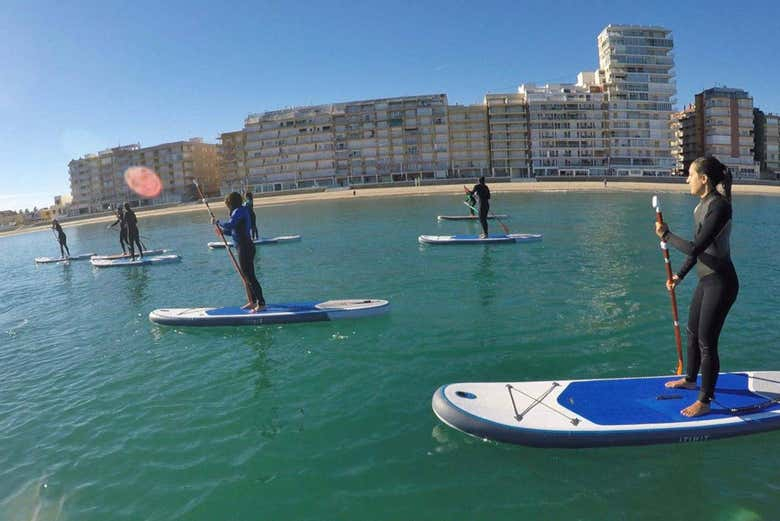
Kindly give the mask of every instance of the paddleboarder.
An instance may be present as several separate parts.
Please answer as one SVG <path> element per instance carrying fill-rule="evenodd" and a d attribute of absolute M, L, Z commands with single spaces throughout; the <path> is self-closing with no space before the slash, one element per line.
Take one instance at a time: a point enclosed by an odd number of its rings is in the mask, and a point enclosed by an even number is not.
<path fill-rule="evenodd" d="M 667 284 L 667 289 L 672 290 L 681 282 L 692 267 L 696 265 L 699 280 L 690 304 L 687 331 L 688 342 L 686 374 L 684 378 L 668 382 L 666 386 L 672 388 L 696 389 L 697 375 L 701 369 L 701 387 L 697 401 L 681 411 L 684 416 L 693 417 L 709 413 L 719 372 L 718 339 L 727 315 L 737 297 L 739 286 L 737 274 L 730 256 L 730 236 L 732 216 L 731 195 L 732 177 L 725 166 L 715 157 L 700 157 L 691 164 L 686 182 L 690 187 L 690 193 L 701 198 L 694 211 L 694 237 L 692 241 L 685 240 L 671 232 L 666 224 L 656 223 L 656 234 L 687 256 L 677 273 Z M 717 189 L 722 186 L 723 194 Z"/>
<path fill-rule="evenodd" d="M 255 248 L 251 238 L 251 216 L 247 207 L 243 205 L 241 195 L 237 192 L 232 192 L 225 198 L 225 204 L 230 212 L 230 220 L 223 223 L 212 217 L 212 224 L 216 224 L 224 232 L 231 234 L 235 247 L 238 253 L 238 263 L 246 285 L 247 294 L 252 300 L 241 308 L 250 309 L 254 312 L 262 311 L 266 306 L 261 286 L 256 277 L 254 264 Z"/>
<path fill-rule="evenodd" d="M 248 209 L 251 220 L 251 239 L 254 240 L 258 239 L 259 235 L 256 223 L 256 215 L 253 209 L 253 197 L 252 192 L 248 191 L 245 194 L 246 200 L 244 206 Z"/>
<path fill-rule="evenodd" d="M 479 219 L 483 232 L 479 237 L 484 239 L 488 237 L 488 221 L 487 219 L 489 211 L 490 190 L 486 184 L 484 176 L 482 176 L 472 190 L 467 193 L 473 197 L 475 194 L 479 201 Z"/>
<path fill-rule="evenodd" d="M 120 205 L 116 210 L 116 215 L 117 219 L 111 224 L 106 228 L 110 229 L 119 223 L 119 229 L 120 233 L 119 235 L 120 245 L 124 254 L 127 254 L 126 243 L 128 242 L 127 231 L 123 209 Z"/>
<path fill-rule="evenodd" d="M 61 258 L 66 258 L 66 251 L 67 253 L 67 257 L 70 257 L 70 253 L 67 244 L 67 238 L 60 224 L 57 219 L 52 219 L 51 227 L 56 233 L 61 252 Z"/>
<path fill-rule="evenodd" d="M 137 217 L 131 208 L 129 203 L 124 203 L 124 222 L 125 224 L 131 259 L 135 261 L 135 254 L 134 245 L 138 246 L 140 258 L 144 258 L 143 251 L 143 247 L 140 241 L 140 235 L 137 224 Z"/>

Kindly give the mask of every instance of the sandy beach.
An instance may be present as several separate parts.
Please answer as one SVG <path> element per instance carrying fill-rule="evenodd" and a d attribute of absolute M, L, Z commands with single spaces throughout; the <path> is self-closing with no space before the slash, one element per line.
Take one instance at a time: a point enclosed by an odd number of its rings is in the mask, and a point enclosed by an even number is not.
<path fill-rule="evenodd" d="M 445 185 L 396 186 L 373 188 L 356 188 L 352 190 L 337 190 L 313 193 L 278 195 L 265 197 L 256 196 L 254 200 L 255 208 L 313 201 L 348 199 L 356 197 L 386 197 L 444 195 L 463 196 L 463 188 L 461 184 L 449 184 Z M 573 181 L 493 183 L 489 184 L 492 194 L 523 192 L 556 192 L 579 191 L 608 192 L 645 192 L 658 193 L 687 192 L 688 188 L 686 184 L 619 181 L 609 181 L 606 187 L 602 182 L 586 181 Z M 139 219 L 190 212 L 203 212 L 206 219 L 206 211 L 202 202 L 196 201 L 171 207 L 145 210 L 135 209 Z M 735 184 L 732 189 L 733 195 L 761 195 L 776 196 L 780 195 L 780 186 L 772 185 L 749 185 Z M 90 217 L 61 223 L 64 228 L 96 223 L 110 223 L 116 219 L 112 214 L 98 217 Z M 10 236 L 33 232 L 48 231 L 48 225 L 36 225 L 4 232 L 0 232 L 0 237 Z M 224 206 L 218 202 L 210 204 L 214 212 L 223 212 Z"/>

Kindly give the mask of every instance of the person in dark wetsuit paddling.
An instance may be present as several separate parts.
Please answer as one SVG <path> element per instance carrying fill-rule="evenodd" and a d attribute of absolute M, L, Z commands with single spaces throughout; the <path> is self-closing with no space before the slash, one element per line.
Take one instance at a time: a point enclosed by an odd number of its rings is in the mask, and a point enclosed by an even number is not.
<path fill-rule="evenodd" d="M 487 218 L 489 211 L 490 190 L 485 183 L 485 179 L 484 176 L 479 178 L 479 182 L 468 193 L 473 196 L 476 195 L 479 201 L 479 218 L 483 231 L 479 238 L 488 238 L 488 223 Z"/>
<path fill-rule="evenodd" d="M 251 300 L 242 309 L 250 309 L 254 312 L 262 311 L 266 306 L 261 286 L 256 277 L 254 264 L 255 252 L 255 246 L 251 238 L 251 218 L 248 208 L 242 205 L 242 199 L 240 193 L 232 192 L 225 198 L 225 204 L 230 211 L 230 221 L 223 223 L 213 218 L 212 223 L 218 225 L 223 232 L 230 233 L 238 254 L 238 262 L 246 287 L 247 294 Z"/>
<path fill-rule="evenodd" d="M 120 245 L 125 256 L 127 253 L 126 243 L 128 242 L 127 229 L 125 221 L 125 217 L 121 206 L 119 206 L 116 211 L 117 220 L 110 224 L 107 228 L 111 228 L 118 224 L 119 226 L 120 236 L 119 234 Z"/>
<path fill-rule="evenodd" d="M 701 157 L 691 164 L 687 181 L 690 186 L 690 194 L 700 196 L 700 201 L 694 210 L 694 239 L 690 242 L 672 233 L 666 224 L 656 223 L 656 235 L 688 256 L 677 273 L 667 285 L 669 291 L 677 286 L 692 267 L 696 265 L 699 282 L 694 292 L 690 305 L 687 329 L 688 344 L 686 374 L 684 378 L 668 382 L 665 387 L 674 388 L 696 389 L 697 374 L 701 368 L 701 388 L 696 402 L 681 411 L 684 416 L 693 417 L 709 413 L 719 372 L 718 339 L 728 313 L 736 299 L 739 288 L 738 278 L 730 256 L 730 236 L 732 216 L 731 195 L 732 176 L 716 157 Z M 716 188 L 722 184 L 724 191 L 722 195 Z"/>
<path fill-rule="evenodd" d="M 70 253 L 67 244 L 67 238 L 62 228 L 57 219 L 52 219 L 51 227 L 56 233 L 61 252 L 61 258 L 66 258 L 66 251 L 67 253 L 67 257 L 70 257 Z"/>
<path fill-rule="evenodd" d="M 126 227 L 127 235 L 127 239 L 129 246 L 131 260 L 135 260 L 135 252 L 134 245 L 138 246 L 140 258 L 144 258 L 143 251 L 143 247 L 140 241 L 140 236 L 137 224 L 137 218 L 135 214 L 132 210 L 129 203 L 124 203 L 124 223 Z"/>
<path fill-rule="evenodd" d="M 246 206 L 249 212 L 251 220 L 251 236 L 252 240 L 258 239 L 259 236 L 256 221 L 256 215 L 253 209 L 253 196 L 251 191 L 247 191 L 245 195 L 246 199 L 244 206 Z"/>

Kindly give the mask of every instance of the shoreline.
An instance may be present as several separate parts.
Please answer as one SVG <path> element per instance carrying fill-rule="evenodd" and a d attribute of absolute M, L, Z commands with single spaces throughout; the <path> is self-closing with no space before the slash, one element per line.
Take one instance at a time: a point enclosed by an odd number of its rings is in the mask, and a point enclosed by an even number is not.
<path fill-rule="evenodd" d="M 354 187 L 355 196 L 352 189 L 328 191 L 302 194 L 276 195 L 272 197 L 255 197 L 254 208 L 317 201 L 325 201 L 355 198 L 444 195 L 463 195 L 462 184 L 445 184 L 443 185 L 397 186 L 364 188 Z M 672 192 L 687 193 L 687 185 L 683 183 L 652 182 L 609 181 L 606 187 L 599 181 L 555 181 L 503 182 L 490 184 L 492 193 L 592 191 L 597 192 Z M 175 206 L 148 210 L 136 210 L 137 219 L 200 211 L 205 212 L 202 201 L 193 201 Z M 780 186 L 736 184 L 731 187 L 733 195 L 757 195 L 780 196 Z M 117 219 L 112 214 L 96 217 L 87 217 L 61 223 L 64 229 L 89 224 L 109 223 Z M 0 232 L 0 238 L 49 230 L 49 224 Z"/>

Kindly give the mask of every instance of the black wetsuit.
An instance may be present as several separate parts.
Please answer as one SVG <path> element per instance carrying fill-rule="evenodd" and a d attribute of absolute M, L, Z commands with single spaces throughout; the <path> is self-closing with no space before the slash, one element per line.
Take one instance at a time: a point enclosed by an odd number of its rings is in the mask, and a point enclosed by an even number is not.
<path fill-rule="evenodd" d="M 253 200 L 247 200 L 244 204 L 248 209 L 251 221 L 251 239 L 257 239 L 259 235 L 256 222 L 256 215 L 253 209 Z"/>
<path fill-rule="evenodd" d="M 141 244 L 139 231 L 137 225 L 137 218 L 134 212 L 126 209 L 124 213 L 124 218 L 127 235 L 127 242 L 128 240 L 131 258 L 135 259 L 135 252 L 134 245 L 138 246 L 140 257 L 143 258 L 143 247 Z"/>
<path fill-rule="evenodd" d="M 124 212 L 118 212 L 117 215 L 117 220 L 108 227 L 112 227 L 119 224 L 120 235 L 119 237 L 120 243 L 123 253 L 126 253 L 127 248 L 126 245 L 128 242 L 127 228 L 125 220 Z"/>
<path fill-rule="evenodd" d="M 676 275 L 682 280 L 691 268 L 696 265 L 699 282 L 694 292 L 690 305 L 687 332 L 688 339 L 686 381 L 694 383 L 701 368 L 702 382 L 698 400 L 707 404 L 712 400 L 719 371 L 718 339 L 727 315 L 737 297 L 739 286 L 738 278 L 730 256 L 730 237 L 732 210 L 730 202 L 717 191 L 713 191 L 702 199 L 694 211 L 694 238 L 691 243 L 668 231 L 664 237 L 671 245 L 688 256 Z"/>
<path fill-rule="evenodd" d="M 53 227 L 57 234 L 57 239 L 60 247 L 61 253 L 61 257 L 65 257 L 67 251 L 67 256 L 70 257 L 70 253 L 67 244 L 67 239 L 65 234 L 60 225 L 56 223 Z"/>
<path fill-rule="evenodd" d="M 486 184 L 478 183 L 472 188 L 471 193 L 476 195 L 479 201 L 479 218 L 483 231 L 484 236 L 488 236 L 488 223 L 487 218 L 490 206 L 489 204 L 490 194 L 490 190 Z"/>
<path fill-rule="evenodd" d="M 231 233 L 232 238 L 238 254 L 238 263 L 247 285 L 247 291 L 251 296 L 256 304 L 265 305 L 265 302 L 261 286 L 256 276 L 254 262 L 256 250 L 250 236 L 251 219 L 248 207 L 239 207 L 232 211 L 230 221 L 226 223 L 217 223 L 223 231 Z"/>

